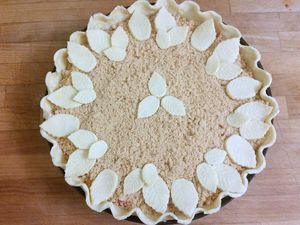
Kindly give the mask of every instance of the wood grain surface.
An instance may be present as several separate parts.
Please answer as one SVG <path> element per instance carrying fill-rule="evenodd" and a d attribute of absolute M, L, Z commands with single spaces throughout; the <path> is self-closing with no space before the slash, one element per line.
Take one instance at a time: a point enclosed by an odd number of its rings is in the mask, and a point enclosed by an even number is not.
<path fill-rule="evenodd" d="M 89 16 L 99 11 L 107 13 L 117 5 L 129 5 L 134 1 L 128 0 L 0 0 L 0 205 L 0 224 L 11 225 L 58 225 L 133 224 L 129 222 L 116 220 L 106 213 L 98 214 L 88 209 L 82 196 L 79 192 L 65 183 L 61 171 L 53 166 L 50 158 L 48 144 L 40 136 L 38 128 L 41 114 L 39 106 L 39 101 L 45 92 L 44 80 L 46 72 L 53 69 L 52 56 L 57 49 L 64 47 L 69 36 L 73 31 L 82 29 L 86 26 Z M 258 48 L 262 54 L 264 67 L 273 74 L 272 90 L 279 102 L 282 111 L 275 123 L 278 134 L 278 142 L 270 150 L 267 157 L 267 168 L 254 179 L 245 195 L 229 204 L 218 213 L 193 222 L 193 224 L 203 224 L 296 225 L 300 225 L 300 0 L 197 0 L 204 10 L 216 10 L 223 16 L 225 21 L 239 28 L 248 42 Z"/>

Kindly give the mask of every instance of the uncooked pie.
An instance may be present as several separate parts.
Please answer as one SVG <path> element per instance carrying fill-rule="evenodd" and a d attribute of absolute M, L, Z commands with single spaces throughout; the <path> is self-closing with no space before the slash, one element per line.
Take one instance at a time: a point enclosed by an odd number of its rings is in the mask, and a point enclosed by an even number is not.
<path fill-rule="evenodd" d="M 135 215 L 146 224 L 153 224 L 174 218 L 179 223 L 189 223 L 197 213 L 209 214 L 217 212 L 221 206 L 221 201 L 225 196 L 238 197 L 244 194 L 248 185 L 247 175 L 259 173 L 265 166 L 264 149 L 271 146 L 275 140 L 275 131 L 271 121 L 279 111 L 275 99 L 266 94 L 272 79 L 270 74 L 256 66 L 261 57 L 256 48 L 240 45 L 241 34 L 235 27 L 224 24 L 220 16 L 214 11 L 202 12 L 196 3 L 189 1 L 178 4 L 171 0 L 159 0 L 154 6 L 145 1 L 137 1 L 128 8 L 118 6 L 107 16 L 100 13 L 94 15 L 90 18 L 86 32 L 77 31 L 72 34 L 64 49 L 58 50 L 54 56 L 55 72 L 49 72 L 46 77 L 47 95 L 40 101 L 45 121 L 41 125 L 41 135 L 53 144 L 51 155 L 53 164 L 65 170 L 65 179 L 68 184 L 82 188 L 86 196 L 86 202 L 91 209 L 100 212 L 109 208 L 116 219 L 125 219 L 131 215 Z"/>

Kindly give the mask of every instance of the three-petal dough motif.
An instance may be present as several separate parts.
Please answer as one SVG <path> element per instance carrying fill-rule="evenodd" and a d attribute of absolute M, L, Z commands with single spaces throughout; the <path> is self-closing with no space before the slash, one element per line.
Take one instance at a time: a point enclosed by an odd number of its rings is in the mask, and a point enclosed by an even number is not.
<path fill-rule="evenodd" d="M 154 22 L 157 30 L 156 41 L 159 48 L 164 49 L 181 44 L 185 41 L 188 33 L 189 28 L 186 26 L 180 27 L 176 25 L 176 21 L 174 17 L 173 17 L 163 6 L 157 14 Z"/>
<path fill-rule="evenodd" d="M 87 36 L 88 42 L 92 50 L 99 54 L 103 52 L 106 57 L 112 61 L 116 61 L 117 62 L 122 61 L 125 59 L 126 55 L 126 49 L 128 45 L 128 37 L 126 33 L 122 27 L 118 27 L 114 32 L 110 38 L 109 34 L 102 30 L 98 29 L 93 30 L 89 30 L 86 32 Z"/>
<path fill-rule="evenodd" d="M 86 130 L 80 129 L 80 122 L 78 118 L 72 115 L 66 114 L 58 114 L 52 116 L 41 124 L 40 128 L 51 136 L 59 138 L 62 137 L 67 137 L 69 141 L 71 141 L 77 149 L 70 156 L 66 165 L 65 173 L 67 178 L 73 178 L 76 180 L 78 176 L 82 175 L 89 171 L 96 162 L 96 160 L 102 157 L 106 153 L 108 146 L 106 142 L 102 140 L 98 140 L 97 136 L 93 132 Z"/>
<path fill-rule="evenodd" d="M 225 80 L 231 80 L 237 77 L 241 74 L 242 70 L 239 65 L 235 64 L 235 62 L 237 59 L 239 55 L 239 51 L 240 41 L 238 38 L 233 38 L 221 42 L 218 45 L 214 50 L 212 55 L 208 58 L 206 65 L 206 70 L 207 74 L 216 76 L 218 79 Z"/>
<path fill-rule="evenodd" d="M 58 114 L 51 117 L 40 125 L 41 129 L 46 132 L 52 136 L 57 137 L 67 137 L 78 149 L 73 152 L 70 156 L 66 165 L 65 175 L 67 182 L 77 181 L 79 176 L 83 175 L 89 171 L 96 162 L 96 160 L 103 156 L 106 153 L 108 146 L 106 142 L 102 140 L 98 141 L 97 136 L 93 132 L 86 130 L 80 129 L 80 122 L 78 118 L 74 116 L 66 114 Z"/>
<path fill-rule="evenodd" d="M 206 153 L 204 157 L 206 161 L 198 165 L 196 171 L 196 175 L 201 185 L 207 190 L 213 193 L 216 193 L 218 187 L 219 188 L 224 191 L 234 193 L 241 193 L 245 190 L 245 186 L 243 185 L 241 177 L 238 171 L 234 168 L 223 163 L 227 154 L 226 151 L 219 149 L 215 148 L 210 150 Z M 240 153 L 236 151 L 228 151 L 231 158 L 233 159 L 237 159 L 238 162 L 240 162 L 250 154 L 253 160 L 251 162 L 251 166 L 255 164 L 256 162 L 253 156 L 255 156 L 254 151 L 250 153 L 248 152 L 244 145 L 240 144 L 240 147 L 243 148 L 244 152 Z M 230 145 L 236 144 L 228 138 L 227 142 L 231 141 Z M 247 143 L 246 148 L 251 148 Z"/>
<path fill-rule="evenodd" d="M 167 209 L 168 204 L 169 200 L 169 192 L 168 187 L 164 180 L 159 176 L 156 166 L 153 164 L 147 164 L 141 169 L 137 168 L 130 172 L 126 177 L 124 181 L 124 185 L 123 192 L 126 196 L 137 192 L 142 189 L 143 196 L 145 203 L 157 212 L 164 213 Z"/>
<path fill-rule="evenodd" d="M 51 88 L 48 88 L 50 94 L 47 96 L 47 100 L 59 107 L 66 109 L 74 108 L 79 107 L 83 104 L 87 104 L 93 102 L 96 98 L 96 93 L 93 88 L 93 84 L 88 75 L 80 72 L 72 72 L 71 77 L 72 85 L 64 86 L 58 89 L 58 84 L 62 76 L 58 73 L 48 73 L 46 80 L 46 83 L 50 85 Z"/>
<path fill-rule="evenodd" d="M 230 126 L 234 127 L 239 128 L 240 134 L 244 139 L 250 140 L 259 139 L 264 137 L 270 128 L 269 124 L 265 123 L 266 118 L 270 115 L 273 108 L 258 101 L 255 101 L 242 105 L 238 108 L 231 114 L 227 118 L 227 122 Z"/>
<path fill-rule="evenodd" d="M 159 74 L 156 72 L 154 72 L 148 83 L 148 88 L 151 94 L 152 95 L 148 96 L 142 100 L 139 104 L 138 109 L 138 118 L 146 118 L 151 116 L 155 114 L 159 108 L 160 104 L 160 98 L 162 98 L 161 102 L 161 106 L 169 113 L 172 115 L 177 116 L 184 116 L 186 115 L 186 111 L 185 106 L 183 102 L 177 98 L 172 96 L 165 96 L 167 92 L 167 87 L 165 79 Z"/>

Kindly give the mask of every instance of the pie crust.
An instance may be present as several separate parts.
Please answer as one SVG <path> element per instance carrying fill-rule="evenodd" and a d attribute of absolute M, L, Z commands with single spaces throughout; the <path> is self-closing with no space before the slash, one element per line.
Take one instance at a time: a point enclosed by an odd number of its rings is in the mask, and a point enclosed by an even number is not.
<path fill-rule="evenodd" d="M 247 175 L 260 173 L 265 168 L 266 163 L 263 151 L 274 144 L 276 139 L 276 133 L 272 121 L 279 112 L 279 108 L 275 99 L 267 94 L 267 89 L 271 86 L 272 76 L 267 72 L 259 68 L 258 64 L 261 58 L 260 54 L 254 47 L 239 45 L 241 34 L 235 27 L 224 24 L 220 15 L 213 11 L 201 12 L 198 4 L 189 0 L 178 5 L 174 0 L 159 0 L 153 5 L 146 1 L 139 0 L 127 8 L 118 5 L 108 16 L 98 13 L 92 16 L 89 21 L 86 32 L 76 32 L 71 35 L 67 48 L 58 51 L 53 58 L 57 72 L 47 74 L 46 83 L 49 94 L 40 101 L 45 121 L 41 126 L 41 135 L 53 144 L 51 151 L 52 160 L 54 165 L 66 170 L 65 180 L 71 186 L 81 187 L 85 193 L 86 202 L 89 207 L 97 212 L 101 212 L 106 209 L 110 209 L 114 217 L 120 221 L 132 215 L 136 215 L 144 224 L 154 224 L 164 221 L 173 219 L 180 223 L 189 224 L 197 213 L 211 214 L 220 210 L 222 199 L 227 196 L 234 198 L 242 196 L 247 189 L 248 184 Z M 98 97 L 97 88 L 92 83 L 87 76 L 96 66 L 98 62 L 97 54 L 102 54 L 115 63 L 121 63 L 127 56 L 127 50 L 131 38 L 143 41 L 153 38 L 152 33 L 157 33 L 155 41 L 161 50 L 178 46 L 186 40 L 188 31 L 186 27 L 177 26 L 172 14 L 201 25 L 205 20 L 207 23 L 202 27 L 198 27 L 189 41 L 192 46 L 199 51 L 206 51 L 216 39 L 216 34 L 221 34 L 222 39 L 215 51 L 210 57 L 210 68 L 206 63 L 206 71 L 213 76 L 231 83 L 223 93 L 235 100 L 246 99 L 258 95 L 261 102 L 246 102 L 244 109 L 238 108 L 227 117 L 227 123 L 239 130 L 241 136 L 232 133 L 226 142 L 226 151 L 216 148 L 211 150 L 191 173 L 198 177 L 198 183 L 201 187 L 216 193 L 216 198 L 208 205 L 198 206 L 198 193 L 191 181 L 179 178 L 173 181 L 172 186 L 167 185 L 154 164 L 150 163 L 134 170 L 125 178 L 118 176 L 118 171 L 114 171 L 108 168 L 101 171 L 97 177 L 89 183 L 83 182 L 82 177 L 90 171 L 98 159 L 110 151 L 110 144 L 101 139 L 91 132 L 80 128 L 80 123 L 77 119 L 64 114 L 63 108 L 70 109 L 81 107 L 92 103 Z M 152 71 L 145 96 L 140 102 L 136 112 L 136 119 L 141 120 L 153 117 L 163 110 L 171 117 L 186 117 L 188 113 L 188 106 L 182 97 L 168 91 L 173 89 L 165 79 L 163 74 Z M 142 191 L 145 203 L 156 212 L 155 217 L 139 207 L 128 209 L 123 208 L 111 201 L 113 194 L 121 183 L 126 183 L 126 194 Z M 240 76 L 242 70 L 234 64 L 237 58 L 234 54 L 234 44 L 221 46 L 226 40 L 234 42 L 238 41 L 237 50 L 254 76 L 249 85 L 242 79 L 230 81 Z M 59 138 L 66 138 L 74 144 L 78 150 L 72 153 L 68 160 L 65 156 Z M 68 64 L 72 64 L 79 69 L 69 75 L 73 85 L 60 86 L 64 76 L 63 71 L 68 68 Z M 225 157 L 230 157 L 233 162 L 243 167 L 240 174 L 234 167 L 223 164 Z M 254 151 L 249 143 L 253 139 L 264 139 Z M 129 30 L 124 30 L 118 24 L 128 22 Z M 245 85 L 247 92 L 241 92 L 238 85 Z M 170 210 L 171 201 L 176 210 Z M 151 16 L 155 18 L 154 22 L 147 19 Z M 223 56 L 222 48 L 227 50 Z M 226 177 L 233 178 L 230 183 Z M 198 43 L 199 38 L 204 41 Z M 236 146 L 244 150 L 239 151 Z M 258 130 L 259 135 L 253 129 Z M 211 30 L 213 25 L 215 30 Z M 225 48 L 230 46 L 230 50 Z"/>

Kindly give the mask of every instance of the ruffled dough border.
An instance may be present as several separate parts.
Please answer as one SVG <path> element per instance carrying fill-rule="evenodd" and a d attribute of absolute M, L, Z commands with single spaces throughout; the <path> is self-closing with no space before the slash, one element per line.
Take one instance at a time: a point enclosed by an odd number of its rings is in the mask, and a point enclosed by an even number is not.
<path fill-rule="evenodd" d="M 272 80 L 271 74 L 259 68 L 258 63 L 261 59 L 261 55 L 255 48 L 241 45 L 240 53 L 253 71 L 256 79 L 262 82 L 263 86 L 260 92 L 261 98 L 269 103 L 273 107 L 273 111 L 269 116 L 266 121 L 271 127 L 267 134 L 265 142 L 260 147 L 257 152 L 257 168 L 245 170 L 242 174 L 242 179 L 245 186 L 246 187 L 244 193 L 238 194 L 234 194 L 226 192 L 221 192 L 218 197 L 209 208 L 197 208 L 190 219 L 181 218 L 170 212 L 165 213 L 159 218 L 155 220 L 149 217 L 142 212 L 140 208 L 135 208 L 128 212 L 121 209 L 111 202 L 105 202 L 97 206 L 93 205 L 90 198 L 90 192 L 87 185 L 77 180 L 66 180 L 70 185 L 82 188 L 85 193 L 87 205 L 92 209 L 98 212 L 101 212 L 106 209 L 110 209 L 114 217 L 119 220 L 123 220 L 132 215 L 136 215 L 144 224 L 154 224 L 172 219 L 177 220 L 178 223 L 187 224 L 191 222 L 196 214 L 201 213 L 208 214 L 212 214 L 220 210 L 221 206 L 221 202 L 224 197 L 229 196 L 233 198 L 237 198 L 244 194 L 248 186 L 247 174 L 256 174 L 262 171 L 265 167 L 266 163 L 263 151 L 274 144 L 276 139 L 276 132 L 274 127 L 272 121 L 279 112 L 279 107 L 277 101 L 272 97 L 267 95 L 267 89 L 270 87 Z M 217 32 L 220 32 L 226 39 L 233 38 L 241 38 L 241 34 L 239 30 L 232 26 L 224 24 L 220 15 L 213 11 L 201 12 L 198 4 L 189 0 L 178 5 L 174 0 L 158 0 L 153 6 L 147 0 L 138 0 L 127 9 L 118 5 L 108 16 L 100 13 L 91 16 L 87 29 L 102 29 L 106 30 L 129 18 L 132 13 L 137 10 L 146 15 L 153 15 L 163 6 L 172 13 L 180 15 L 188 19 L 200 22 L 209 19 L 213 18 L 214 20 Z M 61 150 L 56 140 L 41 129 L 41 135 L 52 144 L 51 153 L 53 164 L 58 167 L 65 169 L 66 163 L 63 159 Z M 45 101 L 41 101 L 41 107 L 43 110 L 44 120 L 52 116 L 51 109 Z"/>

